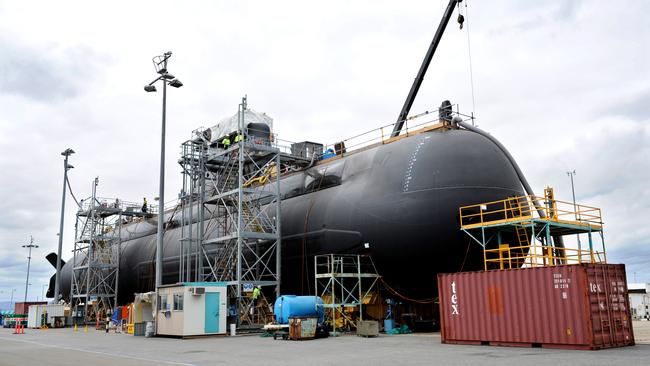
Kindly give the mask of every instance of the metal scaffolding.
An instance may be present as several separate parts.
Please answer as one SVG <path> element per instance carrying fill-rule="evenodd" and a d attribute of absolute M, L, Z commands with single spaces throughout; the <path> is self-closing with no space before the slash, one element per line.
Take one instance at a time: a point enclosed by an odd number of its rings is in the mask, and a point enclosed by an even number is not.
<path fill-rule="evenodd" d="M 273 138 L 260 139 L 248 135 L 245 124 L 246 98 L 243 98 L 238 110 L 239 128 L 232 144 L 211 143 L 206 129 L 194 130 L 193 137 L 182 145 L 182 155 L 179 162 L 183 169 L 183 189 L 180 195 L 182 208 L 182 242 L 179 265 L 179 280 L 210 281 L 226 282 L 229 286 L 229 295 L 232 315 L 237 315 L 239 327 L 266 323 L 271 313 L 265 301 L 259 301 L 253 306 L 252 289 L 258 286 L 268 295 L 264 288 L 270 288 L 279 295 L 281 259 L 280 180 L 281 152 L 273 143 Z"/>
<path fill-rule="evenodd" d="M 582 263 L 606 263 L 606 255 L 602 217 L 600 208 L 556 200 L 552 188 L 546 187 L 544 197 L 526 196 L 510 197 L 502 200 L 465 206 L 459 209 L 460 229 L 483 248 L 484 258 L 484 269 L 504 269 Z M 587 236 L 587 248 L 583 248 L 579 239 L 575 249 L 556 243 L 553 238 L 581 234 Z M 595 237 L 600 237 L 600 248 L 596 248 Z"/>
<path fill-rule="evenodd" d="M 378 273 L 371 257 L 367 255 L 337 254 L 328 254 L 324 255 L 316 255 L 314 259 L 314 266 L 316 295 L 321 297 L 324 302 L 322 306 L 328 319 L 331 323 L 333 332 L 348 325 L 355 328 L 357 319 L 351 315 L 357 313 L 351 309 L 358 308 L 358 320 L 363 320 L 363 305 L 367 303 L 375 286 L 381 277 Z"/>
<path fill-rule="evenodd" d="M 132 220 L 136 217 L 150 217 L 156 212 L 156 207 L 149 207 L 144 213 L 140 205 L 133 203 L 127 203 L 117 199 L 97 198 L 96 190 L 99 181 L 96 177 L 93 183 L 91 197 L 82 200 L 76 216 L 74 249 L 73 250 L 73 266 L 71 280 L 71 307 L 74 312 L 74 317 L 85 322 L 102 323 L 107 314 L 112 314 L 117 302 L 121 245 L 121 232 L 122 224 Z"/>

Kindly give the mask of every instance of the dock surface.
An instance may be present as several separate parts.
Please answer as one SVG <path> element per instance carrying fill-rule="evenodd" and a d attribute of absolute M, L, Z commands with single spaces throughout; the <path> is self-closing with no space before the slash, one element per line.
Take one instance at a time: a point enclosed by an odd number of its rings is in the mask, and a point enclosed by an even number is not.
<path fill-rule="evenodd" d="M 71 365 L 80 364 L 97 366 L 106 365 L 298 365 L 391 365 L 479 365 L 518 366 L 525 364 L 561 366 L 595 365 L 647 365 L 650 358 L 650 322 L 635 322 L 637 346 L 593 351 L 579 351 L 533 348 L 445 345 L 440 343 L 439 333 L 400 335 L 381 335 L 375 338 L 366 338 L 349 335 L 306 341 L 285 341 L 254 335 L 189 339 L 149 338 L 91 330 L 55 329 L 44 330 L 26 329 L 24 335 L 14 335 L 12 329 L 0 329 L 0 365 Z"/>

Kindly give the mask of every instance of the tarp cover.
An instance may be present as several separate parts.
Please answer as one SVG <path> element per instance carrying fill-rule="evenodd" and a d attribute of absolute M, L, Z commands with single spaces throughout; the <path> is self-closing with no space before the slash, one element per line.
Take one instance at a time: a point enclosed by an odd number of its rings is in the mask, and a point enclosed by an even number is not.
<path fill-rule="evenodd" d="M 233 116 L 223 119 L 216 125 L 210 128 L 211 132 L 211 142 L 216 141 L 229 134 L 239 129 L 239 114 L 236 112 Z M 268 125 L 271 131 L 273 131 L 273 119 L 265 113 L 258 112 L 248 108 L 244 113 L 244 127 L 251 123 L 262 123 Z"/>

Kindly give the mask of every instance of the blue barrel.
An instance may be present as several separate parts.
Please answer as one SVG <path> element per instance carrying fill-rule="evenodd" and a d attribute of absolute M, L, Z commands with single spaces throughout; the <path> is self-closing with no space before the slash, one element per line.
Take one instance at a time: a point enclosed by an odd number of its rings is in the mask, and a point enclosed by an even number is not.
<path fill-rule="evenodd" d="M 391 331 L 393 328 L 393 320 L 391 319 L 385 319 L 384 322 L 384 331 L 387 332 Z"/>
<path fill-rule="evenodd" d="M 323 300 L 317 296 L 306 296 L 284 295 L 276 299 L 274 306 L 274 313 L 276 320 L 279 324 L 288 324 L 290 317 L 309 316 L 318 317 L 320 323 L 322 323 L 324 319 L 324 312 L 322 306 L 316 306 L 323 304 Z"/>

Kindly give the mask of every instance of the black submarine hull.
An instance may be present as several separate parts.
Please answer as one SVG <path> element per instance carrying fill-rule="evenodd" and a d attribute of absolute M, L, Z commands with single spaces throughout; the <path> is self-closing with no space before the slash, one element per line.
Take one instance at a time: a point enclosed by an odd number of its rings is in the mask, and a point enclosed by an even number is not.
<path fill-rule="evenodd" d="M 443 128 L 404 137 L 390 143 L 377 145 L 324 161 L 311 168 L 326 178 L 317 185 L 307 171 L 297 172 L 282 179 L 282 274 L 281 293 L 313 294 L 313 256 L 317 254 L 342 253 L 366 253 L 371 255 L 379 272 L 390 286 L 411 297 L 430 298 L 435 296 L 436 273 L 481 269 L 483 258 L 481 248 L 459 229 L 459 206 L 497 200 L 525 194 L 514 168 L 500 149 L 485 137 L 465 129 Z M 122 304 L 132 301 L 135 293 L 154 290 L 156 238 L 156 218 L 128 225 L 122 229 L 128 236 L 123 238 L 120 267 L 118 302 Z M 166 230 L 164 244 L 164 284 L 178 282 L 178 256 L 180 245 L 181 227 Z M 62 295 L 69 300 L 72 262 L 62 268 Z M 52 296 L 53 282 L 47 295 Z"/>

